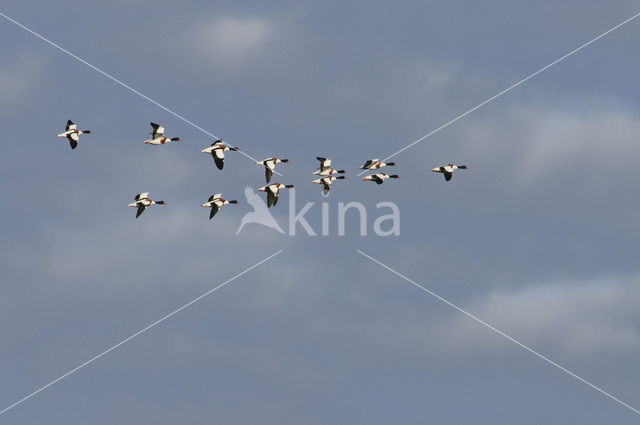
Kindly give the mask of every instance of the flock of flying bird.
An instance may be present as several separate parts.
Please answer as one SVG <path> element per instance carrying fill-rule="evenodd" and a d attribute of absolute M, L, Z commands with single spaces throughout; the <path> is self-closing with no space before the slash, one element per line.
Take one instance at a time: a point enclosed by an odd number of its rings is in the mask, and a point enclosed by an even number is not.
<path fill-rule="evenodd" d="M 259 161 L 255 165 L 262 165 L 265 169 L 266 185 L 257 190 L 267 193 L 267 207 L 276 206 L 279 196 L 280 190 L 294 188 L 294 186 L 277 183 L 270 183 L 277 163 L 288 163 L 290 160 L 273 157 Z M 346 170 L 335 170 L 331 165 L 331 160 L 323 157 L 316 157 L 320 164 L 319 169 L 311 174 L 321 177 L 311 182 L 322 185 L 324 195 L 328 194 L 334 181 L 345 179 Z M 224 166 L 225 151 L 239 151 L 239 148 L 229 146 L 221 140 L 218 140 L 200 152 L 212 155 L 215 165 L 221 171 Z M 165 136 L 165 129 L 161 125 L 151 122 L 151 138 L 143 143 L 153 145 L 159 145 L 182 140 L 177 137 L 169 138 Z M 57 136 L 61 138 L 67 138 L 72 150 L 77 148 L 80 134 L 91 134 L 91 130 L 78 130 L 76 124 L 68 119 L 65 131 Z M 143 192 L 136 195 L 133 202 L 127 206 L 137 208 L 136 219 L 151 205 L 164 205 L 165 201 L 154 201 L 150 199 L 148 192 Z M 220 193 L 211 196 L 202 206 L 211 209 L 209 219 L 213 218 L 221 207 L 228 204 L 237 204 L 238 200 L 225 200 Z M 433 172 L 442 173 L 446 181 L 451 180 L 454 171 L 458 169 L 469 169 L 466 165 L 445 164 L 430 170 Z M 386 166 L 396 166 L 394 162 L 385 162 L 378 159 L 369 159 L 359 168 L 363 170 L 377 170 Z M 389 175 L 380 171 L 362 178 L 366 181 L 373 181 L 379 185 L 387 179 L 400 179 L 398 175 Z"/>

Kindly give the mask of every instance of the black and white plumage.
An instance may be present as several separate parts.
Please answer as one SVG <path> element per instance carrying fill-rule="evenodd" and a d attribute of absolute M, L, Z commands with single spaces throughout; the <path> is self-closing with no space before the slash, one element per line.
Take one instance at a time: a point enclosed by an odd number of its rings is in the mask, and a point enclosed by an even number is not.
<path fill-rule="evenodd" d="M 279 194 L 280 190 L 285 188 L 290 189 L 296 188 L 294 185 L 286 185 L 279 183 L 275 183 L 259 188 L 258 191 L 267 192 L 267 207 L 275 206 L 279 198 Z"/>
<path fill-rule="evenodd" d="M 208 201 L 203 204 L 202 203 L 202 207 L 206 207 L 211 208 L 211 211 L 208 219 L 212 219 L 218 211 L 223 205 L 232 204 L 236 204 L 239 202 L 236 200 L 226 200 L 221 198 L 221 194 L 214 194 L 209 197 Z"/>
<path fill-rule="evenodd" d="M 347 172 L 344 170 L 336 170 L 331 167 L 331 160 L 323 157 L 316 157 L 317 160 L 320 161 L 320 166 L 318 170 L 312 173 L 314 175 L 325 176 L 329 176 L 333 174 L 343 174 Z"/>
<path fill-rule="evenodd" d="M 181 139 L 177 137 L 169 138 L 164 135 L 165 131 L 164 127 L 158 124 L 151 122 L 150 124 L 152 128 L 151 139 L 146 140 L 144 143 L 154 145 L 162 145 L 174 141 L 180 141 Z"/>
<path fill-rule="evenodd" d="M 390 162 L 386 163 L 382 161 L 382 162 L 378 159 L 369 159 L 371 160 L 367 160 L 361 167 L 358 168 L 366 170 L 377 169 L 387 166 L 393 166 L 397 165 L 393 162 Z"/>
<path fill-rule="evenodd" d="M 206 148 L 201 151 L 202 153 L 211 154 L 218 169 L 222 170 L 224 166 L 224 151 L 239 151 L 240 149 L 236 147 L 231 147 L 227 145 L 221 140 L 217 140 L 216 142 L 212 143 L 210 147 Z"/>
<path fill-rule="evenodd" d="M 384 173 L 374 173 L 376 174 L 369 175 L 363 178 L 364 181 L 373 181 L 379 185 L 383 183 L 385 180 L 390 178 L 394 179 L 398 179 L 401 178 L 397 175 L 388 175 Z"/>
<path fill-rule="evenodd" d="M 318 184 L 322 184 L 323 186 L 323 194 L 326 195 L 328 194 L 331 188 L 331 185 L 333 181 L 341 179 L 346 179 L 346 177 L 344 176 L 327 176 L 329 177 L 324 177 L 319 179 L 313 180 L 312 183 Z"/>
<path fill-rule="evenodd" d="M 281 159 L 274 157 L 272 158 L 268 158 L 255 163 L 258 165 L 263 165 L 265 168 L 265 174 L 266 182 L 269 183 L 275 170 L 276 163 L 287 163 L 290 161 L 287 159 Z"/>
<path fill-rule="evenodd" d="M 136 195 L 134 198 L 135 202 L 128 204 L 129 207 L 133 207 L 137 208 L 136 219 L 144 212 L 146 208 L 152 205 L 166 205 L 165 201 L 154 201 L 149 198 L 149 192 L 144 192 Z"/>
<path fill-rule="evenodd" d="M 79 139 L 79 134 L 91 134 L 91 130 L 86 130 L 82 131 L 77 129 L 77 125 L 70 120 L 68 120 L 65 128 L 65 132 L 57 135 L 57 137 L 62 138 L 67 138 L 70 144 L 71 149 L 75 149 L 78 145 Z"/>
<path fill-rule="evenodd" d="M 458 169 L 462 169 L 464 170 L 468 169 L 468 166 L 464 165 L 463 165 L 446 164 L 441 166 L 431 169 L 432 172 L 436 172 L 441 173 L 443 174 L 446 181 L 450 181 L 452 177 L 454 171 Z"/>

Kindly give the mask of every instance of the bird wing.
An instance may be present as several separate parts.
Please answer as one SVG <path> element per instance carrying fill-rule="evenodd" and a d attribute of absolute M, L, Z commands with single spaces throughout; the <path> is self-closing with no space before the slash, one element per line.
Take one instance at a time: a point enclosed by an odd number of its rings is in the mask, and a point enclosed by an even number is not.
<path fill-rule="evenodd" d="M 71 149 L 75 149 L 78 145 L 78 142 L 79 138 L 77 133 L 71 133 L 67 135 L 71 148 Z"/>
<path fill-rule="evenodd" d="M 149 194 L 149 192 L 144 192 L 137 195 L 136 194 L 135 200 L 137 201 L 144 198 L 148 198 Z"/>
<path fill-rule="evenodd" d="M 380 177 L 377 175 L 373 175 L 372 177 L 372 181 L 373 180 L 378 184 L 382 184 L 384 180 Z"/>
<path fill-rule="evenodd" d="M 273 170 L 267 166 L 265 164 L 265 172 L 266 182 L 269 183 L 271 179 L 273 174 Z"/>
<path fill-rule="evenodd" d="M 324 190 L 324 191 L 328 192 L 330 190 L 331 184 L 331 180 L 329 179 L 324 178 L 321 180 Z"/>
<path fill-rule="evenodd" d="M 369 167 L 376 162 L 378 161 L 376 160 L 367 160 L 363 166 L 363 168 L 367 168 Z"/>
<path fill-rule="evenodd" d="M 450 181 L 452 177 L 452 173 L 451 172 L 443 171 L 444 177 L 446 181 Z"/>
<path fill-rule="evenodd" d="M 164 135 L 164 127 L 163 127 L 158 124 L 151 122 L 150 124 L 152 127 L 153 131 L 152 135 L 152 139 L 165 136 Z"/>
<path fill-rule="evenodd" d="M 218 212 L 219 208 L 219 206 L 215 203 L 214 202 L 211 206 L 211 210 L 210 212 L 209 219 L 212 219 L 214 215 Z"/>
<path fill-rule="evenodd" d="M 270 188 L 269 187 L 267 194 L 267 206 L 269 207 L 273 205 L 274 207 L 276 204 L 278 199 L 279 191 L 279 190 L 274 191 Z"/>
<path fill-rule="evenodd" d="M 146 207 L 143 203 L 140 202 L 136 205 L 138 205 L 137 209 L 136 218 L 138 218 L 144 211 Z"/>
<path fill-rule="evenodd" d="M 65 130 L 66 131 L 68 131 L 73 128 L 76 128 L 75 124 L 70 120 L 68 120 L 67 123 Z"/>
<path fill-rule="evenodd" d="M 214 149 L 211 153 L 215 163 L 218 169 L 222 170 L 224 166 L 224 153 L 222 149 Z"/>

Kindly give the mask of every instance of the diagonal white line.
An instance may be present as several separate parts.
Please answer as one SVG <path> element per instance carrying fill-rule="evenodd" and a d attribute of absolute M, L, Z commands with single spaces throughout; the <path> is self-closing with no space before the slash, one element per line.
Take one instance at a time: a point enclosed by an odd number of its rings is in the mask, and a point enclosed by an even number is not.
<path fill-rule="evenodd" d="M 116 83 L 120 85 L 139 96 L 197 129 L 215 139 L 221 140 L 220 138 L 177 113 L 128 85 L 106 72 L 79 57 L 26 26 L 8 16 L 0 11 L 0 16 L 13 23 L 61 51 L 89 67 Z M 242 151 L 237 151 L 246 157 L 256 162 L 258 161 L 249 155 Z M 278 175 L 283 176 L 276 171 L 273 171 Z"/>
<path fill-rule="evenodd" d="M 522 84 L 560 62 L 578 52 L 596 41 L 612 32 L 640 16 L 639 12 L 628 19 L 620 23 L 594 38 L 571 51 L 512 85 L 495 95 L 489 98 L 425 135 L 385 158 L 382 162 L 389 160 L 407 149 L 437 133 L 462 118 L 487 104 L 506 93 Z M 357 175 L 359 176 L 369 170 L 364 170 Z"/>
<path fill-rule="evenodd" d="M 32 397 L 86 366 L 110 352 L 157 325 L 193 304 L 228 284 L 243 275 L 271 259 L 283 251 L 278 249 L 278 251 L 234 276 L 226 281 L 196 298 L 142 329 L 116 344 L 99 354 L 95 356 L 40 388 L 0 411 L 0 415 L 19 405 Z"/>
<path fill-rule="evenodd" d="M 599 392 L 636 413 L 640 415 L 640 411 L 610 394 L 602 389 L 548 358 L 489 324 L 463 309 L 414 281 L 388 266 L 359 250 L 355 250 L 360 254 L 422 290 L 481 324 L 528 351 L 538 357 L 573 377 Z"/>

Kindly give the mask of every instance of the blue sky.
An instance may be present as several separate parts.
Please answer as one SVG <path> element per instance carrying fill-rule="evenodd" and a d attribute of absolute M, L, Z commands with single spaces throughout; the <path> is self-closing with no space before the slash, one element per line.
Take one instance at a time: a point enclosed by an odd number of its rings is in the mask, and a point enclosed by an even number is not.
<path fill-rule="evenodd" d="M 636 47 L 640 21 L 632 22 L 397 157 L 399 180 L 379 186 L 354 178 L 364 159 L 386 156 L 639 11 L 633 2 L 448 2 L 233 2 L 5 2 L 0 10 L 258 159 L 274 155 L 290 159 L 278 181 L 296 185 L 297 204 L 325 201 L 311 181 L 317 155 L 331 157 L 336 168 L 347 168 L 349 179 L 332 189 L 330 221 L 336 223 L 338 202 L 361 201 L 376 218 L 375 203 L 393 200 L 401 209 L 400 237 L 357 236 L 357 221 L 351 216 L 346 237 L 289 237 L 254 225 L 234 235 L 248 205 L 227 206 L 210 222 L 200 204 L 215 192 L 244 202 L 243 188 L 263 186 L 263 170 L 241 155 L 229 153 L 223 173 L 201 151 L 212 139 L 5 20 L 0 21 L 3 59 L 0 63 L 0 119 L 8 134 L 0 160 L 0 252 L 0 339 L 1 409 L 281 248 L 281 255 L 1 416 L 1 423 L 30 424 L 45 418 L 49 424 L 176 423 L 282 424 L 387 423 L 636 423 L 637 415 L 469 319 L 354 252 L 361 249 L 637 408 L 640 400 L 636 362 L 640 351 L 640 276 L 637 259 L 640 112 Z M 74 152 L 56 136 L 69 118 L 92 131 Z M 142 190 L 169 203 L 134 219 L 135 211 L 125 206 Z M 184 141 L 160 147 L 143 145 L 153 120 Z M 428 169 L 448 161 L 472 166 L 448 183 Z M 284 194 L 273 215 L 285 226 L 289 193 Z M 307 215 L 314 228 L 320 229 L 320 206 Z"/>

